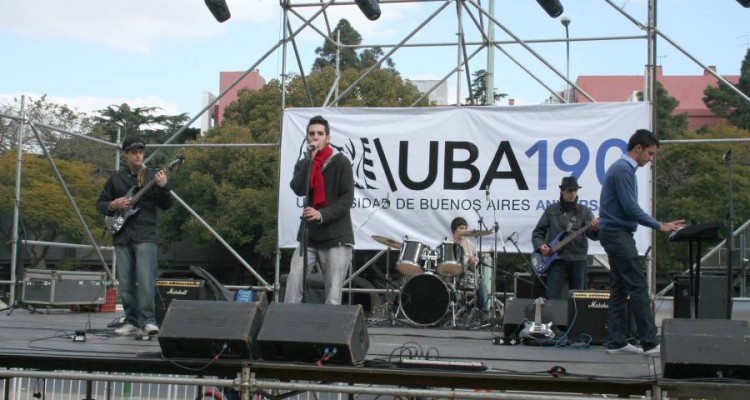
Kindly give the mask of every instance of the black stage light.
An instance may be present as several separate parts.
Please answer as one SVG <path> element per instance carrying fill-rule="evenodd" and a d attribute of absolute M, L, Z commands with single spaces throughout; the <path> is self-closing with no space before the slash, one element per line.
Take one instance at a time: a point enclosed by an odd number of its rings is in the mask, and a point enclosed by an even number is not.
<path fill-rule="evenodd" d="M 225 0 L 205 0 L 205 3 L 210 11 L 218 22 L 224 22 L 229 19 L 231 15 Z"/>
<path fill-rule="evenodd" d="M 355 0 L 355 2 L 361 11 L 365 16 L 367 18 L 372 21 L 376 20 L 380 17 L 381 13 L 378 0 Z"/>
<path fill-rule="evenodd" d="M 550 17 L 555 18 L 559 16 L 564 12 L 563 7 L 559 0 L 537 0 L 540 6 L 547 12 Z"/>
<path fill-rule="evenodd" d="M 737 2 L 741 5 L 746 8 L 750 8 L 750 0 L 737 0 Z"/>

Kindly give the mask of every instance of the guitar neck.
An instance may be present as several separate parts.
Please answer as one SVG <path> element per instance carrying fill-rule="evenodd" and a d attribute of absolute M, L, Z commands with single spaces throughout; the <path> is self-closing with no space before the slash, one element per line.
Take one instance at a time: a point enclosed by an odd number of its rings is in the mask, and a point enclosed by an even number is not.
<path fill-rule="evenodd" d="M 589 229 L 590 229 L 593 221 L 592 221 L 568 235 L 562 240 L 558 244 L 553 250 L 557 252 L 561 249 L 579 236 L 584 233 Z"/>
<path fill-rule="evenodd" d="M 545 301 L 538 299 L 535 302 L 535 324 L 541 324 L 542 322 L 542 307 Z"/>
<path fill-rule="evenodd" d="M 143 195 L 147 191 L 156 183 L 155 178 L 154 178 L 142 187 L 136 194 L 131 197 L 131 203 L 134 204 L 138 202 L 139 200 Z"/>

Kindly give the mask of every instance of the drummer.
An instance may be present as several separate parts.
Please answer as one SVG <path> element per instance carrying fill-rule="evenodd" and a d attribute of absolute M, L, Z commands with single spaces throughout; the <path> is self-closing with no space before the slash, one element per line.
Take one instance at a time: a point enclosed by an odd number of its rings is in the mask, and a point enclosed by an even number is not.
<path fill-rule="evenodd" d="M 473 273 L 482 273 L 482 279 L 478 279 L 477 296 L 479 303 L 478 308 L 484 312 L 488 312 L 489 297 L 489 293 L 491 281 L 491 270 L 487 267 L 483 266 L 482 271 L 475 271 L 476 267 L 479 262 L 479 258 L 477 254 L 476 247 L 470 236 L 465 234 L 468 233 L 468 223 L 463 217 L 455 217 L 451 223 L 451 228 L 454 242 L 460 244 L 463 249 L 463 263 L 464 267 Z"/>

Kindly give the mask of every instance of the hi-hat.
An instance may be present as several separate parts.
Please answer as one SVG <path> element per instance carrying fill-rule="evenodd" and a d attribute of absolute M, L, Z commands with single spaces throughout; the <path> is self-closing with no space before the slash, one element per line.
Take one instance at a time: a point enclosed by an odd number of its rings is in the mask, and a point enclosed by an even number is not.
<path fill-rule="evenodd" d="M 489 235 L 493 232 L 490 230 L 469 230 L 465 231 L 459 232 L 459 236 L 465 236 L 476 237 Z"/>
<path fill-rule="evenodd" d="M 402 246 L 401 242 L 395 240 L 387 237 L 376 235 L 371 235 L 372 239 L 373 239 L 378 242 L 387 246 L 397 249 L 401 249 L 403 247 Z"/>

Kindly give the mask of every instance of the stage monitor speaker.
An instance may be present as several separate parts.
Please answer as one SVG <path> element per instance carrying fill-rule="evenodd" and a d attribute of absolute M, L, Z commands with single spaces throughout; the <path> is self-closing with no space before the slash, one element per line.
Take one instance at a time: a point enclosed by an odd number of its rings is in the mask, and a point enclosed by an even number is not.
<path fill-rule="evenodd" d="M 369 348 L 369 338 L 362 308 L 360 305 L 335 305 L 272 303 L 267 310 L 262 327 L 257 338 L 263 360 L 296 361 L 311 362 L 319 360 L 328 363 L 351 364 L 362 364 Z"/>
<path fill-rule="evenodd" d="M 731 378 L 750 379 L 750 343 L 747 339 L 750 335 L 750 328 L 747 321 L 715 319 L 665 319 L 662 325 L 661 358 L 663 377 L 677 379 L 706 378 Z"/>
<path fill-rule="evenodd" d="M 505 338 L 515 338 L 523 327 L 526 321 L 535 321 L 536 308 L 534 299 L 516 298 L 509 298 L 506 303 L 503 324 L 503 330 Z M 567 302 L 564 300 L 546 300 L 542 310 L 542 323 L 547 323 L 552 322 L 556 328 L 564 331 L 568 325 L 567 314 Z"/>
<path fill-rule="evenodd" d="M 700 276 L 700 282 L 699 286 L 700 292 L 697 318 L 720 319 L 726 319 L 727 302 L 726 289 L 726 278 L 719 276 L 704 276 Z M 673 318 L 692 318 L 694 313 L 694 297 L 689 295 L 690 283 L 689 276 L 682 275 L 674 276 Z"/>
<path fill-rule="evenodd" d="M 234 359 L 243 359 L 260 358 L 256 340 L 263 321 L 263 317 L 268 304 L 263 295 L 262 300 L 250 303 L 246 302 L 211 301 L 201 300 L 173 300 L 164 318 L 158 338 L 164 358 L 198 358 L 211 359 L 215 357 Z"/>

